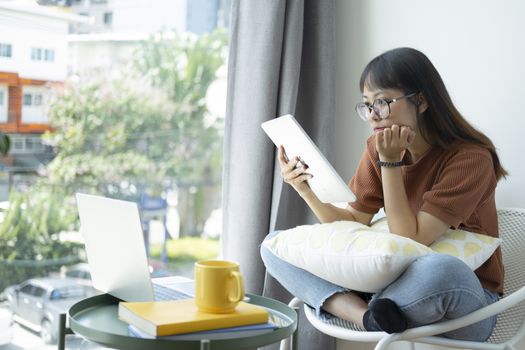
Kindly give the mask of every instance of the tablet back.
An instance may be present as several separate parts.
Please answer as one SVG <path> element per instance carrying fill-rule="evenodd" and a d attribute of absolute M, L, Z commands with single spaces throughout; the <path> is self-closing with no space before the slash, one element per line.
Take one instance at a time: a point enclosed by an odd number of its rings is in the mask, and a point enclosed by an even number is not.
<path fill-rule="evenodd" d="M 299 124 L 293 116 L 288 114 L 268 121 L 261 124 L 261 126 L 276 146 L 283 146 L 289 159 L 291 159 L 296 156 L 300 157 L 308 166 L 307 172 L 313 175 L 312 179 L 308 180 L 308 183 L 318 198 L 324 203 L 351 202 L 355 200 L 355 196 L 347 185 L 342 179 Z"/>

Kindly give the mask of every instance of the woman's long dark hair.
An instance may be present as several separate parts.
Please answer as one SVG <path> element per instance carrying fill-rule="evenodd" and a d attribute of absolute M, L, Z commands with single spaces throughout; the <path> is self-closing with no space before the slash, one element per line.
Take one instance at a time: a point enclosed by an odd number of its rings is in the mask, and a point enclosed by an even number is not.
<path fill-rule="evenodd" d="M 495 173 L 498 180 L 508 174 L 501 164 L 494 145 L 490 139 L 467 122 L 454 105 L 439 73 L 427 57 L 419 51 L 411 48 L 398 48 L 386 52 L 378 56 L 368 63 L 363 72 L 360 79 L 360 90 L 364 90 L 365 85 L 370 88 L 385 89 L 398 89 L 407 94 L 415 92 L 420 93 L 424 96 L 428 104 L 427 110 L 418 116 L 418 125 L 421 133 L 426 142 L 433 146 L 448 150 L 452 149 L 462 143 L 475 144 L 489 150 L 492 155 Z M 417 104 L 418 95 L 410 99 Z"/>

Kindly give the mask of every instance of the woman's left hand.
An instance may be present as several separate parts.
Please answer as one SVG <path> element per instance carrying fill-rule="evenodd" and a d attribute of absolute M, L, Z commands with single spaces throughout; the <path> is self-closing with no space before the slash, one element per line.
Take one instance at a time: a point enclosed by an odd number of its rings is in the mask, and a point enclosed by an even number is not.
<path fill-rule="evenodd" d="M 376 134 L 376 149 L 379 155 L 380 161 L 395 162 L 400 161 L 402 157 L 402 153 L 410 146 L 414 139 L 415 133 L 409 126 L 399 126 L 395 124 L 388 128 L 386 128 Z"/>

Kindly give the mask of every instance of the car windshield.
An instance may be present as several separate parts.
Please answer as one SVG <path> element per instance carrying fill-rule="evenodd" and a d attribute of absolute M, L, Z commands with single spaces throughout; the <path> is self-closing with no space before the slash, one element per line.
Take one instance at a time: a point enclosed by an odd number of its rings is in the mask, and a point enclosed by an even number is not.
<path fill-rule="evenodd" d="M 56 289 L 53 290 L 50 296 L 51 301 L 52 300 L 64 299 L 73 298 L 77 298 L 82 297 L 86 295 L 85 290 L 83 287 L 79 286 L 71 286 L 73 287 L 68 287 Z"/>

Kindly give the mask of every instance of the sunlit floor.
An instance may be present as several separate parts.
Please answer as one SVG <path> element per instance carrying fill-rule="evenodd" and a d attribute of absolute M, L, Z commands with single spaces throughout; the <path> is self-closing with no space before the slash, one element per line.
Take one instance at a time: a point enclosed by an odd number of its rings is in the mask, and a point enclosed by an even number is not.
<path fill-rule="evenodd" d="M 1 350 L 56 350 L 58 345 L 45 345 L 41 339 L 39 334 L 25 327 L 15 323 L 14 330 L 14 337 L 11 343 L 0 347 Z M 66 349 L 75 350 L 98 350 L 107 349 L 76 336 L 68 335 L 66 338 Z"/>

